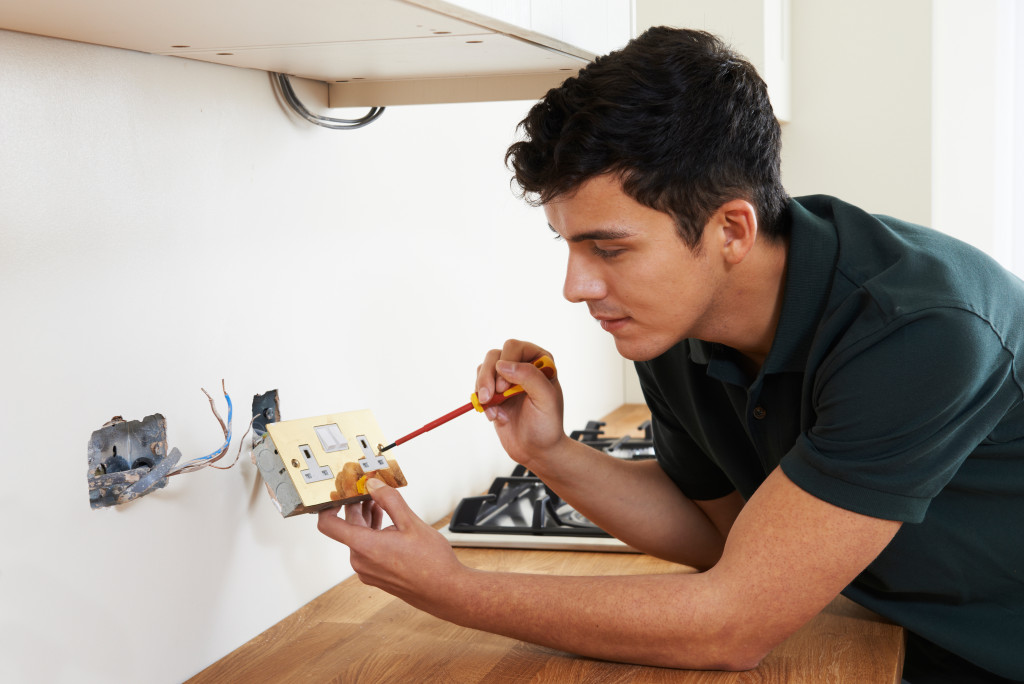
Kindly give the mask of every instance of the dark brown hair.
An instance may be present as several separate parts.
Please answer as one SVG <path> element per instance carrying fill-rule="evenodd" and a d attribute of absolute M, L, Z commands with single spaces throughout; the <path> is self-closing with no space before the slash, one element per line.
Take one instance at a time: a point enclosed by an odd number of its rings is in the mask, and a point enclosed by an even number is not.
<path fill-rule="evenodd" d="M 544 96 L 519 125 L 525 137 L 509 147 L 505 158 L 524 197 L 535 206 L 574 192 L 583 182 L 603 174 L 617 174 L 626 193 L 640 203 L 673 216 L 683 240 L 693 248 L 699 243 L 705 224 L 720 206 L 731 199 L 744 198 L 754 205 L 762 234 L 772 240 L 784 236 L 789 222 L 783 219 L 789 199 L 780 181 L 781 131 L 768 99 L 767 88 L 753 66 L 712 35 L 701 31 L 653 27 L 623 48 L 599 58 Z"/>

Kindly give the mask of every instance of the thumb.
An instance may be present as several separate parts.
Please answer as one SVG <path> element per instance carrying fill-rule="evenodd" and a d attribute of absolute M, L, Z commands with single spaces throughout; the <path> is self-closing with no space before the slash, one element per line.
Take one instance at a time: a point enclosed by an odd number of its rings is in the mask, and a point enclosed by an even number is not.
<path fill-rule="evenodd" d="M 399 530 L 403 530 L 412 523 L 419 520 L 399 492 L 379 479 L 370 477 L 366 482 L 366 489 L 372 498 L 388 515 Z"/>

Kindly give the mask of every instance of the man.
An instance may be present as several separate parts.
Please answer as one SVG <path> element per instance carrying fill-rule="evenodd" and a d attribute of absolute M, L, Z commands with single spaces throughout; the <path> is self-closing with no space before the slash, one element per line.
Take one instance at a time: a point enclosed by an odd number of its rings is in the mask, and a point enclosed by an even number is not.
<path fill-rule="evenodd" d="M 382 485 L 373 490 L 374 503 L 320 516 L 320 531 L 350 546 L 353 567 L 362 580 L 452 622 L 599 658 L 670 667 L 747 669 L 841 593 L 905 626 L 909 634 L 905 675 L 910 682 L 1024 681 L 1024 382 L 1024 285 L 976 250 L 935 232 L 863 211 L 829 197 L 789 199 L 780 183 L 780 135 L 762 82 L 752 67 L 708 34 L 656 27 L 549 92 L 522 123 L 526 138 L 510 147 L 508 159 L 527 198 L 543 206 L 551 229 L 569 245 L 564 297 L 585 304 L 625 357 L 635 361 L 654 424 L 656 460 L 626 463 L 569 440 L 562 428 L 561 389 L 528 363 L 546 350 L 514 340 L 487 354 L 476 379 L 480 399 L 519 383 L 527 396 L 487 410 L 505 449 L 597 524 L 640 550 L 705 570 L 696 575 L 584 578 L 482 573 L 461 566 L 442 537 L 413 516 L 396 491 Z M 380 533 L 380 507 L 389 513 L 396 527 Z"/>

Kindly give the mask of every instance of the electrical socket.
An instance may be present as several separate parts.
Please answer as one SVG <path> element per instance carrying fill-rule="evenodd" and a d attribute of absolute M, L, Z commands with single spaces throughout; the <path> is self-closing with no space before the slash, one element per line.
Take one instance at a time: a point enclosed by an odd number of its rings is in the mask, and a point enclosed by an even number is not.
<path fill-rule="evenodd" d="M 266 423 L 267 433 L 254 446 L 253 459 L 268 487 L 272 498 L 284 517 L 368 499 L 365 493 L 365 477 L 376 477 L 393 486 L 403 486 L 407 483 L 397 462 L 376 452 L 372 445 L 383 443 L 383 436 L 370 410 L 362 410 L 301 419 Z M 359 447 L 358 451 L 349 447 L 353 439 Z"/>
<path fill-rule="evenodd" d="M 306 469 L 300 471 L 306 483 L 311 483 L 335 478 L 330 466 L 319 464 L 309 445 L 300 445 L 298 448 L 303 457 L 306 464 Z"/>
<path fill-rule="evenodd" d="M 365 435 L 357 435 L 356 440 L 360 445 L 364 458 L 358 460 L 359 465 L 365 473 L 388 468 L 388 463 L 386 458 L 381 454 L 374 452 Z"/>

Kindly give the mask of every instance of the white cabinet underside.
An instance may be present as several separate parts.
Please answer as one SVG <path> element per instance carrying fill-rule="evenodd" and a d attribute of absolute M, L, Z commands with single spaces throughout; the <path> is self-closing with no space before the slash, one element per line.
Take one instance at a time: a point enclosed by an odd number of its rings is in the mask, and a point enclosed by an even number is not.
<path fill-rule="evenodd" d="M 424 102 L 535 98 L 586 64 L 595 55 L 566 43 L 439 0 L 159 0 L 0 0 L 0 28 L 95 44 L 294 75 L 331 84 L 331 106 L 368 106 Z"/>

